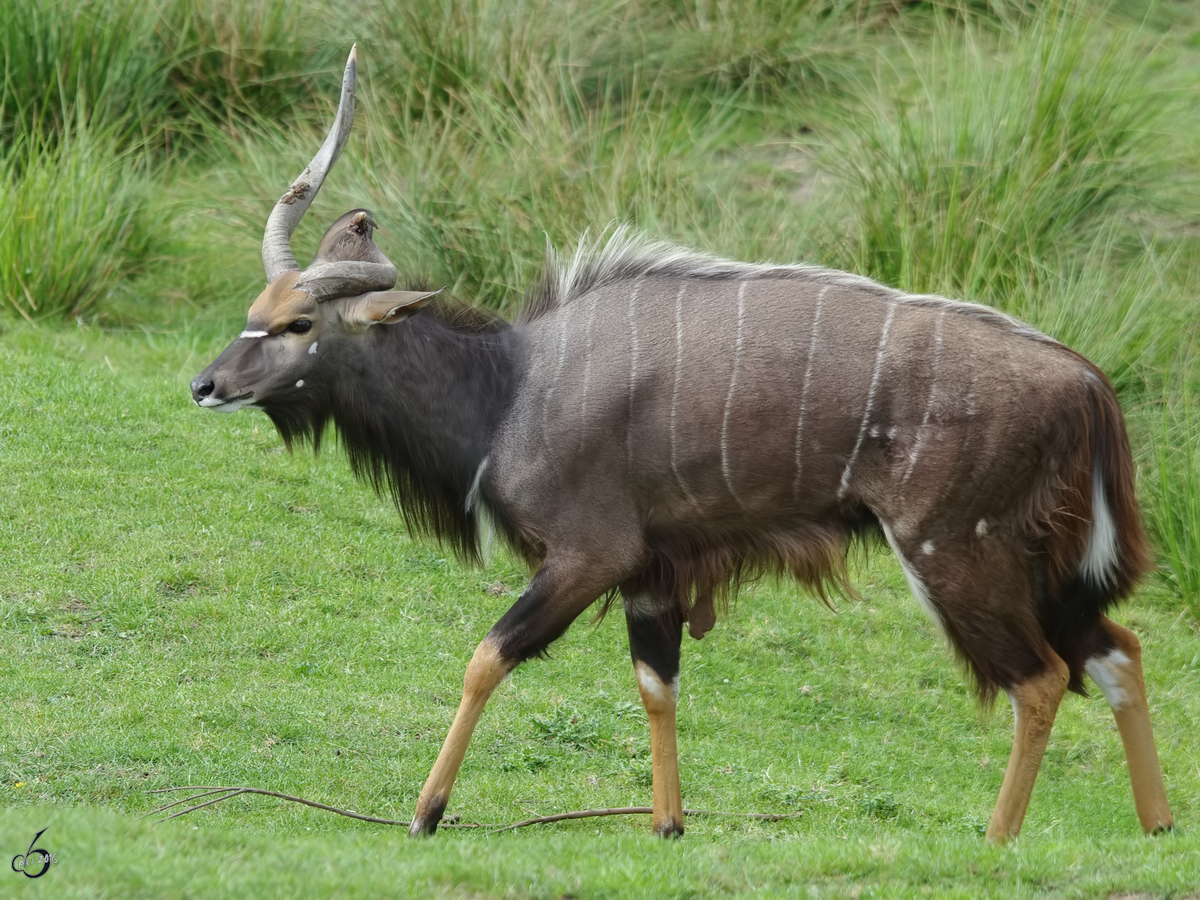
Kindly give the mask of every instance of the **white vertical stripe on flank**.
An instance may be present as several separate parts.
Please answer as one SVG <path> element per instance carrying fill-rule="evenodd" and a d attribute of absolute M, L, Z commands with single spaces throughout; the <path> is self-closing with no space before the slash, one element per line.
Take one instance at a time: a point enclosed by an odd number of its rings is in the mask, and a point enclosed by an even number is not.
<path fill-rule="evenodd" d="M 671 442 L 670 459 L 672 472 L 682 493 L 693 506 L 698 506 L 697 501 L 685 484 L 678 468 L 677 455 L 677 411 L 682 372 L 683 346 L 682 300 L 686 287 L 686 281 L 681 284 L 677 294 L 675 306 L 675 320 L 676 352 L 673 391 L 670 418 L 670 430 Z"/>
<path fill-rule="evenodd" d="M 630 296 L 627 313 L 630 330 L 630 339 L 631 351 L 627 419 L 627 466 L 632 470 L 633 462 L 633 423 L 638 354 L 638 338 L 636 316 L 636 301 L 643 279 L 639 278 L 635 281 Z"/>
<path fill-rule="evenodd" d="M 589 387 L 592 364 L 592 328 L 597 306 L 597 294 L 593 293 L 585 325 L 583 353 L 584 357 L 584 367 L 579 405 L 579 421 L 583 427 L 587 427 L 587 398 Z"/>
<path fill-rule="evenodd" d="M 801 396 L 800 409 L 796 432 L 795 451 L 796 471 L 793 488 L 793 495 L 798 494 L 802 470 L 802 441 L 804 420 L 806 412 L 807 400 L 818 340 L 818 332 L 823 299 L 830 286 L 826 284 L 817 296 L 808 357 Z"/>
<path fill-rule="evenodd" d="M 737 307 L 737 324 L 734 361 L 722 425 L 721 440 L 721 464 L 723 476 L 732 497 L 740 504 L 735 491 L 729 467 L 727 434 L 743 349 L 744 299 L 746 282 L 742 280 L 739 284 Z"/>
<path fill-rule="evenodd" d="M 909 464 L 901 480 L 900 487 L 902 492 L 914 470 L 927 427 L 930 420 L 935 398 L 938 381 L 938 375 L 943 345 L 943 328 L 945 311 L 939 314 L 935 328 L 935 352 L 931 384 L 922 422 L 910 453 Z"/>
<path fill-rule="evenodd" d="M 860 426 L 857 441 L 843 473 L 837 496 L 841 500 L 845 495 L 848 489 L 851 472 L 862 445 L 872 411 L 881 371 L 888 335 L 897 306 L 895 301 L 889 305 L 878 346 L 873 374 L 868 393 L 866 407 Z"/>
<path fill-rule="evenodd" d="M 550 401 L 560 380 L 565 362 L 568 330 L 568 317 L 564 312 L 560 312 L 560 334 L 559 349 L 556 366 L 555 373 L 551 379 L 543 401 L 543 437 L 547 431 L 551 406 Z"/>

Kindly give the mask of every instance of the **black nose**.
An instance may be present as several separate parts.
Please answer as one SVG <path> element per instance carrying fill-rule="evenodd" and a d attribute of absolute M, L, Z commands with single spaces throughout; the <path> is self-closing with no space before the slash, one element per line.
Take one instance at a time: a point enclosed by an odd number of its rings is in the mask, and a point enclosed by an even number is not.
<path fill-rule="evenodd" d="M 200 374 L 191 383 L 192 394 L 194 401 L 198 403 L 212 394 L 215 388 L 215 384 L 212 379 Z"/>

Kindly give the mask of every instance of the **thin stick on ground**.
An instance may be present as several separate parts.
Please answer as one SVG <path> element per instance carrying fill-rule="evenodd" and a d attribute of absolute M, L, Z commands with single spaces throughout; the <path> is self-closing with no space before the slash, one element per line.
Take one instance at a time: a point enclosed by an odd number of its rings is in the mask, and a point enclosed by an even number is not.
<path fill-rule="evenodd" d="M 148 790 L 149 795 L 185 791 L 199 791 L 200 793 L 160 806 L 144 814 L 143 818 L 160 814 L 175 807 L 208 797 L 213 798 L 161 817 L 157 821 L 166 821 L 243 794 L 258 794 L 298 803 L 362 821 L 392 826 L 409 827 L 410 822 L 369 816 L 299 797 L 269 790 L 242 786 L 196 786 L 192 785 Z M 492 834 L 535 825 L 575 819 L 621 815 L 652 814 L 654 808 L 646 806 L 580 810 L 532 818 L 508 825 L 476 823 L 443 823 L 440 828 L 488 828 Z M 748 818 L 763 821 L 779 821 L 801 817 L 803 812 L 785 814 L 737 813 L 704 810 L 684 809 L 683 814 L 689 816 L 719 816 Z"/>

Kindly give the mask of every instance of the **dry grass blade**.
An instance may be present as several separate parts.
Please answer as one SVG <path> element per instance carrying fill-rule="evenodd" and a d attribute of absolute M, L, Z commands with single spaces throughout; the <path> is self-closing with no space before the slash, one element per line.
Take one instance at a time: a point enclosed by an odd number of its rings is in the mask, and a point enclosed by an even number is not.
<path fill-rule="evenodd" d="M 197 786 L 193 785 L 148 790 L 149 795 L 183 791 L 201 791 L 201 793 L 155 808 L 142 817 L 159 814 L 176 806 L 216 794 L 223 795 L 189 807 L 161 818 L 157 821 L 166 821 L 243 794 L 257 794 L 287 800 L 359 820 L 379 824 L 407 827 L 412 823 L 364 815 L 284 793 L 243 786 Z M 489 828 L 491 833 L 499 833 L 538 824 L 595 817 L 654 813 L 651 806 L 626 807 L 580 810 L 533 818 L 504 826 L 476 823 L 443 823 L 440 828 Z M 749 818 L 764 821 L 779 821 L 801 817 L 803 812 L 784 814 L 742 813 L 729 813 L 717 811 L 686 809 L 682 812 L 688 816 L 720 816 Z"/>
<path fill-rule="evenodd" d="M 269 790 L 240 786 L 182 786 L 152 790 L 147 793 L 158 794 L 179 791 L 200 791 L 204 792 L 182 801 L 178 801 L 159 807 L 146 815 L 153 815 L 189 801 L 213 794 L 225 792 L 225 795 L 185 809 L 164 817 L 158 821 L 165 821 L 242 794 L 257 794 L 287 800 L 359 820 L 379 824 L 408 827 L 411 822 L 393 820 L 369 816 L 331 806 L 299 797 Z M 449 824 L 441 827 L 482 827 L 475 825 L 461 825 Z"/>
<path fill-rule="evenodd" d="M 529 819 L 496 829 L 489 833 L 498 833 L 537 824 L 545 824 L 561 821 L 594 817 L 639 814 L 653 814 L 653 808 L 646 806 L 610 808 L 574 811 Z M 804 812 L 786 814 L 734 813 L 706 810 L 684 809 L 682 813 L 686 816 L 719 816 L 748 818 L 763 821 L 777 821 L 800 818 Z"/>
<path fill-rule="evenodd" d="M 205 790 L 198 794 L 163 805 L 143 814 L 138 818 L 145 818 L 159 814 L 171 808 L 219 793 L 233 796 L 235 791 L 229 788 L 215 788 L 210 790 Z M 178 790 L 189 790 L 194 788 L 169 788 L 152 791 L 149 793 L 160 793 Z M 179 815 L 191 811 L 193 807 L 179 813 Z M 227 799 L 221 796 L 220 800 Z M 163 818 L 169 818 L 173 816 Z"/>

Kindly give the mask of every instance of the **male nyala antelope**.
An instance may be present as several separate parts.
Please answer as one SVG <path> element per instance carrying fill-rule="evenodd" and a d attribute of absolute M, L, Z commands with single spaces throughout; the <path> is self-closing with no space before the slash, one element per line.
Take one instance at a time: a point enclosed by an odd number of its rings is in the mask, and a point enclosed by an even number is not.
<path fill-rule="evenodd" d="M 353 118 L 355 53 L 350 52 L 336 121 L 319 152 L 270 213 L 262 246 L 268 285 L 250 308 L 246 328 L 190 385 L 197 404 L 215 410 L 262 409 L 287 441 L 319 441 L 332 421 L 358 474 L 390 492 L 410 526 L 432 533 L 469 559 L 479 555 L 478 526 L 489 521 L 536 572 L 524 593 L 479 644 L 466 670 L 462 703 L 418 801 L 411 834 L 435 831 L 479 716 L 494 687 L 521 662 L 540 653 L 597 599 L 618 594 L 623 601 L 634 668 L 652 734 L 654 832 L 674 836 L 684 831 L 676 746 L 676 705 L 682 628 L 698 639 L 714 625 L 714 601 L 744 578 L 775 570 L 815 588 L 844 579 L 844 547 L 853 536 L 879 530 L 900 560 L 913 594 L 946 635 L 987 699 L 1004 689 L 1015 709 L 1015 741 L 987 836 L 996 843 L 1018 834 L 1060 700 L 1091 676 L 1115 712 L 1142 827 L 1149 833 L 1172 826 L 1145 696 L 1138 638 L 1105 615 L 1146 569 L 1150 558 L 1135 497 L 1130 449 L 1117 399 L 1103 374 L 1085 358 L 1020 322 L 987 307 L 893 290 L 862 277 L 813 266 L 741 264 L 640 240 L 621 230 L 565 260 L 550 252 L 539 288 L 516 323 L 508 323 L 421 292 L 393 291 L 397 271 L 371 240 L 376 223 L 365 209 L 346 213 L 325 233 L 312 264 L 298 267 L 289 239 L 347 140 Z"/>

